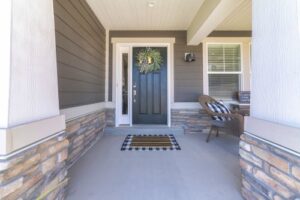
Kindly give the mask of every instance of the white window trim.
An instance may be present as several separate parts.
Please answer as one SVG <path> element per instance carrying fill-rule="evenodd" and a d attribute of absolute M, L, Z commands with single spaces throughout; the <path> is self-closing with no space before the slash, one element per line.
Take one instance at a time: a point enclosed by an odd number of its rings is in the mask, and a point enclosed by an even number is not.
<path fill-rule="evenodd" d="M 206 38 L 203 42 L 203 93 L 207 95 L 209 95 L 209 84 L 208 75 L 211 74 L 241 74 L 240 86 L 240 90 L 248 90 L 249 88 L 244 86 L 249 84 L 250 83 L 246 84 L 245 81 L 245 76 L 250 74 L 245 72 L 249 70 L 249 63 L 247 63 L 247 67 L 245 67 L 246 62 L 245 61 L 245 55 L 248 55 L 249 48 L 245 48 L 245 46 L 247 47 L 251 41 L 250 37 L 238 37 L 233 38 L 225 37 L 217 37 L 219 38 L 212 37 L 208 37 L 210 38 Z M 209 72 L 208 69 L 208 45 L 211 44 L 239 44 L 241 49 L 241 72 Z"/>
<path fill-rule="evenodd" d="M 243 74 L 243 43 L 238 42 L 240 43 L 224 42 L 208 42 L 207 44 L 206 42 L 207 54 L 207 81 L 209 81 L 209 77 L 208 79 L 209 74 L 239 74 L 240 76 L 239 86 L 239 90 L 244 90 L 243 83 L 244 78 Z M 239 45 L 240 49 L 240 54 L 241 52 L 240 58 L 241 56 L 240 62 L 241 66 L 240 71 L 227 72 L 223 71 L 217 72 L 212 72 L 208 70 L 208 64 L 209 66 L 208 59 L 208 49 L 209 45 L 215 45 L 213 44 L 228 45 Z M 207 83 L 208 91 L 207 90 L 209 96 L 209 82 Z"/>

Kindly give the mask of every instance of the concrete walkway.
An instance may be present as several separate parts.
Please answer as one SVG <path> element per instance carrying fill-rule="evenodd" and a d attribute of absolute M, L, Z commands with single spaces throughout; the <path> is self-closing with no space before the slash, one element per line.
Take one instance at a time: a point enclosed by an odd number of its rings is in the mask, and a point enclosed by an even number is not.
<path fill-rule="evenodd" d="M 218 138 L 212 137 L 209 143 L 205 143 L 206 134 L 197 135 L 175 135 L 182 149 L 181 151 L 155 152 L 145 152 L 130 151 L 123 152 L 119 150 L 126 135 L 104 135 L 102 139 L 84 156 L 72 167 L 69 174 L 70 178 L 70 183 L 67 200 L 173 200 L 229 200 L 242 199 L 240 192 L 240 172 L 238 156 L 238 139 L 227 135 L 222 135 Z"/>

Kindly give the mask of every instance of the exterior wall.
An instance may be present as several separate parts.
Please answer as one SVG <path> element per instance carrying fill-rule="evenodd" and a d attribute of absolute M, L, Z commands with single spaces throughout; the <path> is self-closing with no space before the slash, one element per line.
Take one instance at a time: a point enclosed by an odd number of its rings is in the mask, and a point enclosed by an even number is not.
<path fill-rule="evenodd" d="M 242 170 L 242 194 L 245 199 L 253 200 L 254 199 L 296 199 L 300 198 L 300 157 L 290 153 L 290 151 L 280 149 L 248 135 L 241 135 L 240 148 L 240 157 L 241 155 L 240 163 Z"/>
<path fill-rule="evenodd" d="M 22 150 L 9 158 L 0 160 L 0 199 L 4 200 L 25 199 L 35 199 L 41 195 L 45 195 L 50 199 L 64 199 L 65 187 L 68 182 L 66 161 L 68 156 L 68 147 L 69 143 L 64 132 L 58 136 L 52 139 L 46 141 L 36 146 L 26 150 Z"/>
<path fill-rule="evenodd" d="M 210 128 L 210 124 L 211 118 L 207 115 L 205 111 L 201 109 L 172 109 L 171 112 L 171 122 L 172 122 L 171 126 L 174 127 L 182 127 L 184 128 L 184 132 L 188 134 L 199 133 L 208 133 L 208 132 Z"/>
<path fill-rule="evenodd" d="M 67 162 L 68 169 L 70 167 L 96 143 L 102 137 L 106 123 L 105 111 L 101 111 L 99 112 L 93 113 L 73 120 L 66 123 L 66 127 L 67 139 L 69 140 L 70 144 L 68 148 L 69 150 L 69 156 Z"/>
<path fill-rule="evenodd" d="M 175 37 L 176 41 L 174 45 L 174 102 L 198 102 L 198 96 L 203 93 L 203 51 L 202 44 L 195 46 L 188 46 L 186 39 L 186 31 L 109 31 L 109 38 L 116 37 L 139 37 L 143 38 L 156 37 Z M 215 31 L 208 36 L 211 37 L 250 37 L 252 32 L 248 31 Z M 112 45 L 110 42 L 109 49 L 109 100 L 112 101 Z M 194 52 L 196 56 L 196 61 L 194 62 L 188 63 L 184 61 L 184 52 Z"/>
<path fill-rule="evenodd" d="M 60 108 L 65 108 L 89 104 L 105 101 L 105 46 L 106 34 L 105 30 L 88 5 L 85 0 L 72 1 L 58 0 L 54 0 L 55 23 L 56 43 L 56 48 L 58 71 L 59 96 Z"/>
<path fill-rule="evenodd" d="M 174 45 L 174 95 L 175 101 L 182 102 L 196 102 L 198 97 L 202 92 L 202 46 L 186 46 L 186 31 L 110 31 L 109 36 L 110 40 L 113 37 L 173 37 L 177 40 Z M 112 101 L 112 45 L 110 42 L 109 56 L 110 54 L 109 63 L 109 100 Z M 186 63 L 184 60 L 184 52 L 194 52 L 196 56 L 196 62 Z"/>

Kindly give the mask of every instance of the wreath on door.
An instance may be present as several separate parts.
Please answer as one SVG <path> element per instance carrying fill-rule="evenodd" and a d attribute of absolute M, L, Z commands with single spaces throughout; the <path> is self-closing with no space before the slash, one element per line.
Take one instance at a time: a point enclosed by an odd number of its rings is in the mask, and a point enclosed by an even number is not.
<path fill-rule="evenodd" d="M 160 70 L 162 62 L 162 58 L 159 51 L 156 49 L 152 49 L 149 47 L 147 48 L 142 50 L 138 52 L 137 57 L 137 61 L 136 65 L 138 66 L 140 72 L 143 73 L 147 73 L 156 71 Z"/>

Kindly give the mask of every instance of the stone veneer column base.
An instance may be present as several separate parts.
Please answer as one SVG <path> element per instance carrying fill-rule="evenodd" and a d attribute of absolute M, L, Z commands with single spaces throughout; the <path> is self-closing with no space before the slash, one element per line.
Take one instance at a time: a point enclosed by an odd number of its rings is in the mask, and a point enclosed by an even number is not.
<path fill-rule="evenodd" d="M 69 143 L 64 132 L 54 138 L 46 141 L 23 151 L 22 150 L 18 153 L 8 158 L 2 158 L 0 161 L 0 199 L 3 200 L 28 199 L 35 199 L 41 195 L 45 195 L 49 199 L 64 199 L 65 191 L 65 187 L 67 184 L 67 169 L 66 162 L 68 155 L 68 147 Z"/>
<path fill-rule="evenodd" d="M 287 199 L 300 199 L 300 156 L 288 150 L 285 150 L 255 137 L 244 133 L 241 137 L 240 146 L 240 165 L 242 169 L 242 194 L 244 198 L 248 200 L 261 199 L 272 199 L 276 200 Z"/>
<path fill-rule="evenodd" d="M 109 127 L 115 127 L 115 109 L 113 108 L 107 108 L 105 112 L 106 112 L 106 126 Z"/>
<path fill-rule="evenodd" d="M 83 155 L 101 138 L 104 132 L 104 129 L 106 125 L 106 111 L 102 111 L 94 113 L 81 117 L 77 118 L 66 123 L 66 127 L 67 137 L 70 143 L 69 148 L 69 156 L 67 162 L 68 168 L 70 167 Z"/>
<path fill-rule="evenodd" d="M 35 199 L 42 196 L 49 200 L 55 199 L 57 200 L 64 199 L 66 194 L 66 186 L 68 183 L 67 172 L 70 167 L 102 137 L 106 123 L 106 110 L 79 117 L 66 123 L 66 131 L 52 136 L 51 139 L 46 140 L 29 148 L 20 149 L 9 157 L 0 157 L 0 200 L 31 199 Z"/>
<path fill-rule="evenodd" d="M 171 112 L 171 126 L 184 128 L 185 133 L 191 134 L 194 133 L 208 133 L 210 128 L 210 123 L 211 119 L 206 113 L 203 109 L 172 109 Z"/>

